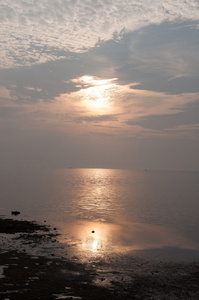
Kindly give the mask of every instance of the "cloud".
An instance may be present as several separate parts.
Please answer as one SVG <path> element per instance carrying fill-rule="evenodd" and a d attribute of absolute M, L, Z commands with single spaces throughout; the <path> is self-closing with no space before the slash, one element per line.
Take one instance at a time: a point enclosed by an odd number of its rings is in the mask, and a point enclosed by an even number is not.
<path fill-rule="evenodd" d="M 28 90 L 33 91 L 41 92 L 42 90 L 40 88 L 36 88 L 28 86 L 27 87 L 23 87 Z"/>
<path fill-rule="evenodd" d="M 194 124 L 198 124 L 198 105 L 199 93 L 184 93 L 176 95 L 170 95 L 166 93 L 136 89 L 132 88 L 133 84 L 124 85 L 114 82 L 114 88 L 108 84 L 105 84 L 106 92 L 101 94 L 101 88 L 105 86 L 100 85 L 93 87 L 83 85 L 81 90 L 67 94 L 63 94 L 56 98 L 56 102 L 54 105 L 57 109 L 53 111 L 58 111 L 58 106 L 61 113 L 65 112 L 65 116 L 64 120 L 68 120 L 73 124 L 84 124 L 82 131 L 92 127 L 95 132 L 94 126 L 101 126 L 101 132 L 112 132 L 113 135 L 120 135 L 122 132 L 127 136 L 139 133 L 146 135 L 166 134 L 166 130 L 170 130 L 169 134 L 176 134 L 175 127 L 185 125 L 189 126 Z M 95 100 L 99 95 L 101 100 L 105 97 L 101 107 L 95 107 Z M 74 81 L 78 83 L 81 79 L 77 77 Z M 95 78 L 99 83 L 101 78 Z M 113 129 L 117 127 L 117 132 Z M 85 78 L 92 78 L 88 76 Z M 99 127 L 98 134 L 100 129 Z"/>
<path fill-rule="evenodd" d="M 113 115 L 94 115 L 92 116 L 78 116 L 75 118 L 73 119 L 78 123 L 83 123 L 81 122 L 92 123 L 101 123 L 113 121 L 117 121 L 117 116 Z"/>
<path fill-rule="evenodd" d="M 11 94 L 10 96 L 10 91 L 6 88 L 4 86 L 0 86 L 0 98 L 2 99 L 6 99 L 4 100 L 8 99 L 12 99 Z"/>
<path fill-rule="evenodd" d="M 120 44 L 113 46 L 113 42 L 109 41 L 102 47 L 101 52 L 113 62 L 116 71 L 114 76 L 119 78 L 120 82 L 128 82 L 132 80 L 140 82 L 138 89 L 166 92 L 172 94 L 199 92 L 199 87 L 197 83 L 199 79 L 199 72 L 198 74 L 199 62 L 198 52 L 199 46 L 199 33 L 197 29 L 192 27 L 193 23 L 186 22 L 181 24 L 175 23 L 171 24 L 167 22 L 160 25 L 152 25 L 134 32 L 131 32 L 124 35 Z M 112 52 L 109 51 L 110 45 L 112 42 Z"/>
<path fill-rule="evenodd" d="M 199 92 L 199 87 L 198 83 L 199 79 L 199 58 L 198 54 L 199 44 L 198 36 L 199 32 L 196 28 L 191 27 L 195 24 L 188 22 L 171 24 L 167 22 L 160 25 L 152 25 L 133 32 L 125 33 L 119 43 L 113 39 L 103 43 L 87 52 L 74 54 L 73 58 L 38 64 L 31 67 L 26 67 L 14 69 L 4 69 L 0 70 L 1 84 L 5 86 L 19 101 L 37 101 L 41 99 L 48 101 L 53 99 L 64 93 L 69 93 L 80 90 L 85 85 L 82 80 L 78 82 L 77 81 L 87 75 L 99 77 L 106 79 L 111 78 L 117 78 L 118 84 L 127 84 L 133 81 L 139 83 L 135 88 L 138 89 L 162 92 L 172 94 L 177 94 Z M 90 85 L 96 84 L 96 82 L 90 83 Z M 76 77 L 76 82 L 72 81 Z"/>
<path fill-rule="evenodd" d="M 119 40 L 121 36 L 124 32 L 133 31 L 151 24 L 159 24 L 165 21 L 177 21 L 181 22 L 187 20 L 198 21 L 199 7 L 199 2 L 196 0 L 175 1 L 169 0 L 162 2 L 158 0 L 142 0 L 138 1 L 134 0 L 127 0 L 119 1 L 111 0 L 107 1 L 103 0 L 92 1 L 84 0 L 79 1 L 71 0 L 62 0 L 50 1 L 46 0 L 38 1 L 21 0 L 13 2 L 12 0 L 2 0 L 0 7 L 1 37 L 1 68 L 15 68 L 21 66 L 28 66 L 56 60 L 71 56 L 71 53 L 82 53 L 97 45 L 101 41 L 106 41 L 112 39 Z"/>
<path fill-rule="evenodd" d="M 199 93 L 188 93 L 176 95 L 169 95 L 165 93 L 152 91 L 140 90 L 132 88 L 133 83 L 128 85 L 120 85 L 119 83 L 109 80 L 105 84 L 103 79 L 100 85 L 100 78 L 95 77 L 94 80 L 99 83 L 96 87 L 90 86 L 86 87 L 85 83 L 79 91 L 63 94 L 51 101 L 39 100 L 36 102 L 24 102 L 22 106 L 14 99 L 10 95 L 8 90 L 2 87 L 2 94 L 8 98 L 2 98 L 0 105 L 2 112 L 0 116 L 2 118 L 12 116 L 12 122 L 15 126 L 20 128 L 22 123 L 26 124 L 25 128 L 45 128 L 52 131 L 56 130 L 76 134 L 81 132 L 85 134 L 89 130 L 99 134 L 100 132 L 115 135 L 131 136 L 138 133 L 147 135 L 164 133 L 164 129 L 175 129 L 177 126 L 198 124 L 198 105 Z M 27 91 L 34 92 L 32 87 L 26 85 Z M 76 78 L 76 83 L 80 82 L 80 78 Z M 11 118 L 8 118 L 9 123 Z"/>
<path fill-rule="evenodd" d="M 16 98 L 11 95 L 9 90 L 2 86 L 0 86 L 0 123 L 3 119 L 3 122 L 10 122 L 10 119 L 11 121 L 14 116 L 14 118 L 20 114 L 22 110 L 23 109 L 14 103 L 16 99 Z M 1 123 L 2 127 L 6 125 Z"/>

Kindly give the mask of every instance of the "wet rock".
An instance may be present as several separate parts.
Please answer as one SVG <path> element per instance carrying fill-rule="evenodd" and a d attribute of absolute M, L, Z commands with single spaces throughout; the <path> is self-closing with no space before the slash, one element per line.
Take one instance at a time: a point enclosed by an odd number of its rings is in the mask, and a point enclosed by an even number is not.
<path fill-rule="evenodd" d="M 16 216 L 20 214 L 20 212 L 18 211 L 11 211 L 11 214 Z"/>
<path fill-rule="evenodd" d="M 38 230 L 41 230 L 46 232 L 51 230 L 48 227 L 44 225 L 40 225 L 34 222 L 31 222 L 23 220 L 16 220 L 4 218 L 0 218 L 0 233 L 7 233 L 12 234 L 21 232 L 26 233 L 32 233 Z"/>

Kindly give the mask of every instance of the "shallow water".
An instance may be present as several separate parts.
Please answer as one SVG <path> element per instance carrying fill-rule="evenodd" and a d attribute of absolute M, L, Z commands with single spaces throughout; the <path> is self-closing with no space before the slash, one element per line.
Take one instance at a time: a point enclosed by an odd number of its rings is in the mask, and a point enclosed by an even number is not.
<path fill-rule="evenodd" d="M 46 169 L 1 170 L 0 172 L 0 214 L 9 216 L 12 210 L 19 210 L 21 213 L 18 218 L 26 218 L 33 219 L 57 226 L 62 233 L 61 241 L 70 245 L 83 260 L 93 256 L 102 256 L 106 253 L 142 253 L 153 256 L 178 257 L 187 258 L 195 260 L 199 260 L 199 172 L 138 171 L 103 169 L 57 169 L 51 170 Z"/>

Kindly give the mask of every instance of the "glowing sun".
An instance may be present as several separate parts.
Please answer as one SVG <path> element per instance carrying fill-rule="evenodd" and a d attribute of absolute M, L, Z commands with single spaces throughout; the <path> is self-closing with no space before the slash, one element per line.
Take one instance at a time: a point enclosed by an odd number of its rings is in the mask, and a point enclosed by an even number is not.
<path fill-rule="evenodd" d="M 90 110 L 92 111 L 96 111 L 99 113 L 104 113 L 106 112 L 111 108 L 112 104 L 113 95 L 115 91 L 117 85 L 112 81 L 116 80 L 116 78 L 110 79 L 99 79 L 94 77 L 88 76 L 82 76 L 84 77 L 77 78 L 76 81 L 77 82 L 81 85 L 82 89 L 80 90 L 83 104 Z"/>

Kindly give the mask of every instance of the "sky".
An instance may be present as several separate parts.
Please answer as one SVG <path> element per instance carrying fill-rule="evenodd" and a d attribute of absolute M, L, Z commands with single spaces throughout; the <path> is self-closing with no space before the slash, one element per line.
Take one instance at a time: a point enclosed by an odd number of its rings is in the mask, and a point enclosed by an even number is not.
<path fill-rule="evenodd" d="M 71 0 L 1 0 L 0 5 L 1 38 L 0 57 L 0 168 L 30 167 L 63 168 L 68 167 L 91 168 L 119 168 L 163 170 L 199 170 L 199 0 L 193 0 Z"/>

